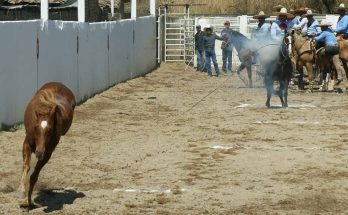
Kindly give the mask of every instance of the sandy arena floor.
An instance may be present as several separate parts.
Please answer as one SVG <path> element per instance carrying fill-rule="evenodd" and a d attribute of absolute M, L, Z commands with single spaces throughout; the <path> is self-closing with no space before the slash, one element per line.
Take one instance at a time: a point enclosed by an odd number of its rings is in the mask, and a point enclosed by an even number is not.
<path fill-rule="evenodd" d="M 265 90 L 260 87 L 249 89 L 234 75 L 209 78 L 206 74 L 196 72 L 192 70 L 184 71 L 186 65 L 164 64 L 161 68 L 146 76 L 119 85 L 91 99 L 76 109 L 74 122 L 68 134 L 62 139 L 50 161 L 41 172 L 34 197 L 35 202 L 44 206 L 29 212 L 33 214 L 44 214 L 50 212 L 57 214 L 228 214 L 348 214 L 348 94 L 291 92 L 289 98 L 289 108 L 265 108 Z M 24 137 L 24 128 L 14 132 L 0 132 L 0 214 L 20 214 L 17 189 L 21 172 L 21 148 Z M 275 97 L 272 105 L 279 105 L 279 99 Z"/>

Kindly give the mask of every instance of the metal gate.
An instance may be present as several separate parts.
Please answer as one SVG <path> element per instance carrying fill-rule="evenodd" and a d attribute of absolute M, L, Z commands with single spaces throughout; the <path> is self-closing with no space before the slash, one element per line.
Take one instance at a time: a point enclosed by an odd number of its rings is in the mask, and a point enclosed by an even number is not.
<path fill-rule="evenodd" d="M 193 59 L 195 54 L 194 42 L 195 26 L 195 19 L 190 19 L 189 10 L 189 5 L 183 4 L 184 5 L 178 4 L 180 5 L 165 5 L 161 7 L 164 11 L 164 46 L 163 44 L 164 60 L 166 62 L 178 62 L 193 63 Z M 184 13 L 177 13 L 171 12 L 170 7 L 174 7 L 173 6 L 177 7 L 179 6 L 184 8 Z"/>

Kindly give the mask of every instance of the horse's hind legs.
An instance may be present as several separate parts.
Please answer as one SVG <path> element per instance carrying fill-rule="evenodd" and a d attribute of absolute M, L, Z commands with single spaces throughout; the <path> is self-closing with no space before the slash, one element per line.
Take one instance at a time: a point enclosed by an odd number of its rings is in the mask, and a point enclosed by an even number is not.
<path fill-rule="evenodd" d="M 249 80 L 248 87 L 251 88 L 253 87 L 252 76 L 252 71 L 251 66 L 248 66 L 247 68 L 248 76 Z"/>

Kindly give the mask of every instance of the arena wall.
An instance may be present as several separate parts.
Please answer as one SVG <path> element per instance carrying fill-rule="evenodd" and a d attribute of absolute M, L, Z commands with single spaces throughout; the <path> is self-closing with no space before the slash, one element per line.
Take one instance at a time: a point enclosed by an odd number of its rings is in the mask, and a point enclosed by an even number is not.
<path fill-rule="evenodd" d="M 78 104 L 116 84 L 145 74 L 151 71 L 157 66 L 156 59 L 156 21 L 154 16 L 140 17 L 135 20 L 124 20 L 116 22 L 94 23 L 86 23 L 59 21 L 32 21 L 0 22 L 0 48 L 0 129 L 6 129 L 15 124 L 23 121 L 25 107 L 37 90 L 44 84 L 51 81 L 63 82 L 75 93 Z"/>

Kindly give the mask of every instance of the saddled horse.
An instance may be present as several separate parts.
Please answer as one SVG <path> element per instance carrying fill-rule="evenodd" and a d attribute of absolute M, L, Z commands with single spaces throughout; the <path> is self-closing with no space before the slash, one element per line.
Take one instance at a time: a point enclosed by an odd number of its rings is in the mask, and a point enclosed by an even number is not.
<path fill-rule="evenodd" d="M 232 30 L 232 43 L 238 54 L 238 56 L 241 62 L 241 64 L 238 69 L 237 71 L 238 75 L 242 70 L 246 68 L 247 70 L 249 80 L 248 84 L 249 88 L 253 86 L 252 79 L 252 71 L 251 66 L 252 68 L 253 60 L 254 52 L 253 52 L 251 40 L 239 32 L 237 31 Z"/>
<path fill-rule="evenodd" d="M 49 160 L 61 137 L 65 135 L 69 129 L 72 123 L 74 109 L 76 104 L 74 95 L 67 87 L 60 83 L 53 82 L 44 85 L 33 97 L 29 103 L 25 111 L 24 122 L 26 133 L 25 139 L 23 145 L 23 173 L 20 184 L 20 190 L 27 199 L 27 202 L 20 206 L 30 209 L 35 207 L 31 198 L 33 190 L 38 178 L 40 171 Z M 30 167 L 31 159 L 36 161 L 34 165 Z"/>
<path fill-rule="evenodd" d="M 342 39 L 344 38 L 339 37 L 338 40 L 339 47 L 340 51 L 339 52 L 339 56 L 343 64 L 343 65 L 345 72 L 346 73 L 342 74 L 343 81 L 344 81 L 346 86 L 344 87 L 348 87 L 347 74 L 348 76 L 348 40 Z"/>
<path fill-rule="evenodd" d="M 294 60 L 295 67 L 298 72 L 299 72 L 298 81 L 298 86 L 300 90 L 304 90 L 304 74 L 303 67 L 305 67 L 307 71 L 309 80 L 309 89 L 311 90 L 313 89 L 314 79 L 315 79 L 313 66 L 315 63 L 315 51 L 312 47 L 311 41 L 301 34 L 301 29 L 296 29 L 290 32 L 291 38 L 291 42 L 292 46 L 291 53 Z"/>
<path fill-rule="evenodd" d="M 271 106 L 270 101 L 272 96 L 275 92 L 279 97 L 283 108 L 284 107 L 288 107 L 288 89 L 292 74 L 293 69 L 291 60 L 289 55 L 288 44 L 288 38 L 284 36 L 284 38 L 279 46 L 269 46 L 259 50 L 261 63 L 265 71 L 265 75 L 264 79 L 267 92 L 267 98 L 266 105 L 269 109 Z M 274 91 L 273 85 L 275 81 L 279 81 L 279 91 Z"/>

